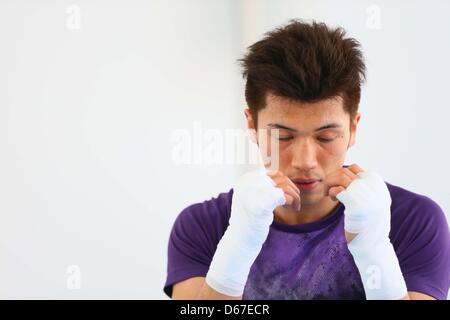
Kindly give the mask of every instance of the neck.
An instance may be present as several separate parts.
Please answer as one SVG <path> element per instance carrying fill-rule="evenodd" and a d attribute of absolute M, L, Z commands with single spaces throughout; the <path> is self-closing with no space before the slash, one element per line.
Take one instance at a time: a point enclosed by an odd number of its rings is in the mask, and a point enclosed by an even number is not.
<path fill-rule="evenodd" d="M 288 224 L 303 224 L 310 223 L 321 220 L 328 216 L 339 204 L 339 202 L 331 200 L 331 198 L 327 196 L 321 202 L 310 205 L 305 204 L 305 205 L 302 204 L 300 211 L 296 210 L 289 206 L 280 206 L 274 209 L 274 214 L 275 212 L 274 220 L 281 223 Z"/>

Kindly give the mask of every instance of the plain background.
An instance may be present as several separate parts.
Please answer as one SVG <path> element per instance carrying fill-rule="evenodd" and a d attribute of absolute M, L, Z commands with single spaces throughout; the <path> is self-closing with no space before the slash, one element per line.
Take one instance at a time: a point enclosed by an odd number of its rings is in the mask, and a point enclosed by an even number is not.
<path fill-rule="evenodd" d="M 167 245 L 170 229 L 178 213 L 190 204 L 208 199 L 230 189 L 235 178 L 246 169 L 241 165 L 174 165 L 171 156 L 173 131 L 179 129 L 191 130 L 198 120 L 205 129 L 245 128 L 243 82 L 236 60 L 244 54 L 246 47 L 261 38 L 264 33 L 295 18 L 312 19 L 343 27 L 362 44 L 368 68 L 368 82 L 364 87 L 360 110 L 362 116 L 356 145 L 348 154 L 348 163 L 356 162 L 365 168 L 377 170 L 387 181 L 431 198 L 450 213 L 449 174 L 448 165 L 450 161 L 448 123 L 450 116 L 449 87 L 450 61 L 450 1 L 268 1 L 209 0 L 111 1 L 2 1 L 0 8 L 0 298 L 103 298 L 166 299 L 162 289 L 166 277 Z M 78 268 L 79 289 L 69 286 L 71 265 Z"/>

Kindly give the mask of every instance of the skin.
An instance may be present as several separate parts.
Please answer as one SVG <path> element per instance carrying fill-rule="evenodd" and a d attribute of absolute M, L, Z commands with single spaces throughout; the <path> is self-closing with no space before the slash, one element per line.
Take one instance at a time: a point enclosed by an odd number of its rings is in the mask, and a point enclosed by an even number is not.
<path fill-rule="evenodd" d="M 363 169 L 356 164 L 343 168 L 347 150 L 354 145 L 358 124 L 361 117 L 359 112 L 351 120 L 349 114 L 344 110 L 342 98 L 338 97 L 327 99 L 312 103 L 306 103 L 279 97 L 269 92 L 266 97 L 266 107 L 258 112 L 257 127 L 249 109 L 244 109 L 248 128 L 255 132 L 256 142 L 262 141 L 263 135 L 268 135 L 267 139 L 283 139 L 279 142 L 279 169 L 268 174 L 284 192 L 287 203 L 274 209 L 274 220 L 287 224 L 298 224 L 309 223 L 320 220 L 328 216 L 339 203 L 336 198 L 337 194 L 347 188 Z M 173 288 L 173 299 L 242 299 L 242 297 L 233 297 L 222 295 L 207 285 L 203 277 L 194 277 L 175 284 Z M 320 183 L 311 191 L 300 191 L 292 179 L 297 177 L 320 179 Z M 433 297 L 417 292 L 410 292 L 402 299 L 434 299 Z M 339 128 L 330 128 L 318 131 L 314 130 L 330 123 L 338 124 Z M 272 135 L 275 123 L 291 129 L 278 129 L 279 136 Z M 266 144 L 261 151 L 268 155 L 272 155 L 269 144 Z M 345 236 L 348 243 L 357 235 L 345 232 Z M 331 140 L 326 142 L 322 139 Z"/>
<path fill-rule="evenodd" d="M 274 124 L 290 128 L 293 130 L 279 129 L 279 169 L 269 176 L 283 188 L 295 177 L 302 177 L 313 178 L 322 180 L 312 192 L 303 192 L 300 199 L 300 192 L 297 186 L 292 183 L 290 188 L 283 189 L 285 192 L 287 203 L 275 209 L 275 220 L 288 224 L 297 224 L 313 222 L 322 219 L 327 215 L 339 204 L 328 196 L 329 188 L 326 182 L 327 175 L 341 176 L 339 171 L 344 163 L 347 149 L 354 144 L 357 127 L 360 117 L 358 112 L 350 127 L 350 115 L 344 111 L 341 97 L 324 100 L 314 103 L 303 103 L 276 96 L 269 93 L 266 99 L 267 103 L 265 108 L 258 113 L 258 128 L 256 128 L 249 109 L 245 110 L 248 128 L 257 131 L 257 141 L 263 141 L 263 135 L 270 135 L 265 139 L 275 139 L 272 130 L 277 128 Z M 336 123 L 341 127 L 327 129 L 316 132 L 314 130 L 330 123 Z M 266 149 L 261 151 L 271 156 L 270 143 L 267 143 Z M 334 179 L 338 188 L 340 179 Z M 327 142 L 318 139 L 334 139 Z M 301 208 L 297 209 L 300 202 Z M 337 188 L 332 191 L 337 192 Z"/>

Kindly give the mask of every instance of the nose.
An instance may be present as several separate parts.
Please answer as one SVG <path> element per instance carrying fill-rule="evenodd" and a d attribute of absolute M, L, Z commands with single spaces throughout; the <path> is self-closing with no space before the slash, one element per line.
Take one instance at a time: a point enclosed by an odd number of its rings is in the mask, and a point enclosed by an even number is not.
<path fill-rule="evenodd" d="M 292 161 L 291 166 L 300 172 L 307 172 L 316 168 L 317 166 L 317 161 L 316 148 L 314 144 L 310 139 L 306 138 L 299 138 L 293 146 L 293 150 Z"/>

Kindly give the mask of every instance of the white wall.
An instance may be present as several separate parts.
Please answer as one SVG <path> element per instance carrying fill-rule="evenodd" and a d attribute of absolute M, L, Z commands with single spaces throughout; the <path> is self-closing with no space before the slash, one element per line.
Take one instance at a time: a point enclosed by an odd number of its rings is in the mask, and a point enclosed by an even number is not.
<path fill-rule="evenodd" d="M 218 128 L 234 127 L 238 119 L 240 80 L 237 64 L 238 46 L 235 42 L 239 20 L 234 2 L 165 1 L 95 1 L 75 1 L 81 13 L 80 29 L 74 29 L 73 12 L 70 1 L 22 1 L 0 2 L 0 196 L 0 297 L 31 298 L 161 298 L 166 268 L 166 249 L 169 230 L 177 213 L 193 201 L 199 201 L 221 191 L 228 186 L 235 171 L 235 167 L 174 166 L 171 162 L 171 131 L 180 128 L 191 129 L 194 121 L 201 120 L 205 127 Z M 81 272 L 81 286 L 79 290 L 67 290 L 68 265 L 78 265 Z"/>
<path fill-rule="evenodd" d="M 186 129 L 191 133 L 198 120 L 204 129 L 243 128 L 243 84 L 236 61 L 248 46 L 267 31 L 291 18 L 315 19 L 343 26 L 362 43 L 368 66 L 368 82 L 364 89 L 361 106 L 362 118 L 357 144 L 349 154 L 349 160 L 379 171 L 387 181 L 429 196 L 450 213 L 450 196 L 445 182 L 450 180 L 447 121 L 450 115 L 449 97 L 450 45 L 448 39 L 450 3 L 443 1 L 386 1 L 210 1 L 206 0 L 114 1 L 0 1 L 0 284 L 0 298 L 165 298 L 162 288 L 165 279 L 167 239 L 174 219 L 183 207 L 228 190 L 243 167 L 230 165 L 174 165 L 171 155 L 173 130 Z M 69 290 L 67 285 L 69 265 L 80 266 L 81 288 Z M 380 10 L 380 30 L 366 23 L 372 17 L 371 4 Z M 78 26 L 77 9 L 81 13 Z"/>

